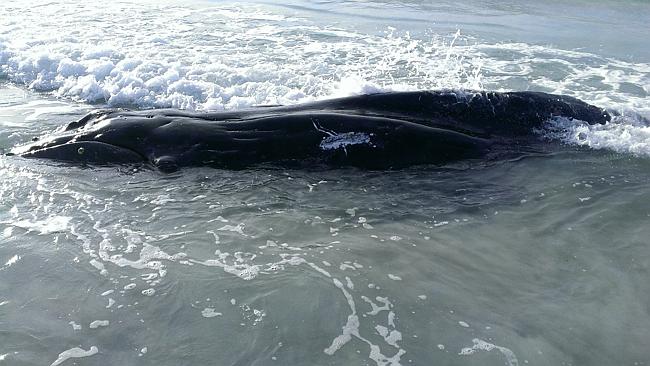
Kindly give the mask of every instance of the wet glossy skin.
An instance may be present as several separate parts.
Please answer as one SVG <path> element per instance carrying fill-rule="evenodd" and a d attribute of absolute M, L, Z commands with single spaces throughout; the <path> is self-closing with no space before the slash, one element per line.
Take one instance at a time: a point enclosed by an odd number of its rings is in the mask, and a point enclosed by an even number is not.
<path fill-rule="evenodd" d="M 496 151 L 514 151 L 533 140 L 532 131 L 550 117 L 559 116 L 578 119 L 591 123 L 604 123 L 611 118 L 605 111 L 570 97 L 533 92 L 516 92 L 502 93 L 480 92 L 426 91 L 422 92 L 399 92 L 349 97 L 292 106 L 262 107 L 233 112 L 197 113 L 174 110 L 125 111 L 119 110 L 100 110 L 70 124 L 62 131 L 28 145 L 14 149 L 13 153 L 24 156 L 94 164 L 151 163 L 165 171 L 172 171 L 184 166 L 208 166 L 239 168 L 258 163 L 270 162 L 347 165 L 376 169 L 392 168 L 425 163 L 439 164 L 466 158 L 478 158 Z"/>

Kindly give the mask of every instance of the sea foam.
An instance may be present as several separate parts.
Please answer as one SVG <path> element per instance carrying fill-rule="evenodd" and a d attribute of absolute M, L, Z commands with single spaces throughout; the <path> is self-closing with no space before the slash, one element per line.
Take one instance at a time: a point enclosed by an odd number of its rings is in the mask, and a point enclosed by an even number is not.
<path fill-rule="evenodd" d="M 586 122 L 564 118 L 555 118 L 547 122 L 545 127 L 540 132 L 544 138 L 559 140 L 569 145 L 583 146 L 595 149 L 606 149 L 621 153 L 625 153 L 641 157 L 650 157 L 650 123 L 639 116 L 628 116 L 615 116 L 612 121 L 603 125 L 597 124 L 591 125 Z"/>
<path fill-rule="evenodd" d="M 210 6 L 185 4 L 181 7 L 155 3 L 108 5 L 101 10 L 79 1 L 74 3 L 75 17 L 44 1 L 35 1 L 41 6 L 30 6 L 28 15 L 18 7 L 8 9 L 7 19 L 29 25 L 17 33 L 0 19 L 0 76 L 34 90 L 49 92 L 59 97 L 117 107 L 161 108 L 168 107 L 198 110 L 214 110 L 242 108 L 260 104 L 288 104 L 327 97 L 429 87 L 479 86 L 476 78 L 469 80 L 464 70 L 471 65 L 450 49 L 447 35 L 420 41 L 392 34 L 393 30 L 374 36 L 341 29 L 323 28 L 307 19 L 274 14 L 257 5 L 226 5 Z M 72 36 L 67 29 L 77 30 Z"/>

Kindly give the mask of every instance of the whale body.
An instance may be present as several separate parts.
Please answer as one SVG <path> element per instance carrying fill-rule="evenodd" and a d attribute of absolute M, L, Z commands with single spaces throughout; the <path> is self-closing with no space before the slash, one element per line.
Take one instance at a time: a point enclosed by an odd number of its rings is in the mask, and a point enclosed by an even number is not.
<path fill-rule="evenodd" d="M 611 117 L 606 111 L 572 97 L 536 92 L 441 91 L 394 92 L 355 96 L 296 105 L 257 107 L 243 110 L 202 113 L 168 109 L 131 111 L 116 109 L 97 110 L 43 138 L 13 149 L 11 154 L 31 158 L 51 159 L 88 164 L 113 164 L 150 163 L 164 171 L 172 171 L 185 166 L 210 166 L 224 168 L 242 168 L 254 164 L 271 162 L 307 164 L 346 165 L 377 169 L 397 168 L 417 164 L 439 164 L 470 158 L 481 158 L 496 152 L 518 151 L 537 138 L 533 131 L 551 118 L 563 117 L 604 125 Z"/>

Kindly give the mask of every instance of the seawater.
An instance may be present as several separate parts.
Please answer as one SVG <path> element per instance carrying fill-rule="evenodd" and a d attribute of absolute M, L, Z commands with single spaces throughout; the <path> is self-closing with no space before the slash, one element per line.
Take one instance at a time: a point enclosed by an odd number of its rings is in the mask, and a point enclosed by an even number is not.
<path fill-rule="evenodd" d="M 650 362 L 647 340 L 650 335 L 649 237 L 650 73 L 646 18 L 650 8 L 646 2 L 526 1 L 385 2 L 381 1 L 200 2 L 194 1 L 92 3 L 77 1 L 4 1 L 0 7 L 0 151 L 25 142 L 100 107 L 217 110 L 292 103 L 371 92 L 441 88 L 536 90 L 567 94 L 609 109 L 616 116 L 609 125 L 592 127 L 576 121 L 551 121 L 539 134 L 553 153 L 513 161 L 471 162 L 381 172 L 340 169 L 289 170 L 267 165 L 240 171 L 193 168 L 170 174 L 133 167 L 86 167 L 0 156 L 0 365 L 206 365 L 353 365 L 644 365 Z"/>

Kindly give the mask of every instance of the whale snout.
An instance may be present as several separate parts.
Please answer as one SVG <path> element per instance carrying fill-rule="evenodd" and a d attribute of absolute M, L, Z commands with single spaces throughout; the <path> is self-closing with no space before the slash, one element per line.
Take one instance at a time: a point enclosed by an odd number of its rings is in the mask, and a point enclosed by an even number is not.
<path fill-rule="evenodd" d="M 58 144 L 38 145 L 30 145 L 23 147 L 19 150 L 12 151 L 12 155 L 18 155 L 29 158 L 46 158 L 60 161 L 77 162 L 97 164 L 134 163 L 146 162 L 145 157 L 130 149 L 98 141 L 77 141 L 73 142 L 66 142 Z"/>

